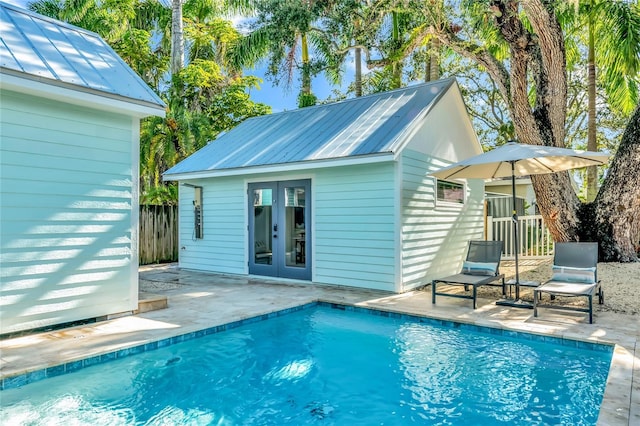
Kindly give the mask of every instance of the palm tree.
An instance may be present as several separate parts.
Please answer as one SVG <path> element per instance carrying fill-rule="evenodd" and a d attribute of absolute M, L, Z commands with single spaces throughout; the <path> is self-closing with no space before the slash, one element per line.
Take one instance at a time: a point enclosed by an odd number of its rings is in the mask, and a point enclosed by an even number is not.
<path fill-rule="evenodd" d="M 299 107 L 314 105 L 317 99 L 312 90 L 312 78 L 326 68 L 330 54 L 327 49 L 329 43 L 326 39 L 324 31 L 314 25 L 331 4 L 313 0 L 298 0 L 283 2 L 276 0 L 263 0 L 256 2 L 256 18 L 251 32 L 237 42 L 233 51 L 233 62 L 238 68 L 253 66 L 266 57 L 269 61 L 266 73 L 279 85 L 284 79 L 285 87 L 290 87 L 295 74 L 299 71 L 301 84 L 298 100 Z"/>
<path fill-rule="evenodd" d="M 598 150 L 596 134 L 596 106 L 597 64 L 604 72 L 599 80 L 605 90 L 610 105 L 615 109 L 627 114 L 631 113 L 638 101 L 638 79 L 640 71 L 640 10 L 637 4 L 604 0 L 582 0 L 579 5 L 578 25 L 586 23 L 587 29 L 587 62 L 588 123 L 587 142 L 587 149 L 594 151 Z M 594 201 L 598 191 L 598 168 L 594 166 L 587 169 L 587 201 Z"/>
<path fill-rule="evenodd" d="M 96 0 L 37 0 L 28 4 L 29 9 L 36 12 L 77 26 L 97 33 L 110 44 L 121 38 L 130 27 L 131 22 L 135 16 L 136 0 L 125 0 L 102 5 Z"/>

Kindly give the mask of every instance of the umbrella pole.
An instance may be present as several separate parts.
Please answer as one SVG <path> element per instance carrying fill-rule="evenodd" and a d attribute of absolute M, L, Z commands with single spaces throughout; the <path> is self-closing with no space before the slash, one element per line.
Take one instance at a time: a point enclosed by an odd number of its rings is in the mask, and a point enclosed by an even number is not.
<path fill-rule="evenodd" d="M 520 300 L 520 284 L 519 275 L 518 254 L 519 250 L 518 229 L 518 219 L 516 203 L 516 195 L 515 172 L 515 162 L 511 160 L 512 176 L 512 204 L 513 208 L 512 211 L 512 215 L 514 238 L 515 270 L 515 299 L 516 301 Z"/>
<path fill-rule="evenodd" d="M 514 249 L 515 259 L 515 283 L 512 284 L 515 286 L 515 298 L 512 300 L 505 299 L 496 301 L 496 305 L 532 309 L 533 305 L 527 302 L 520 300 L 520 284 L 519 275 L 518 254 L 519 250 L 518 227 L 518 218 L 516 204 L 515 166 L 515 161 L 511 161 L 512 173 L 512 197 L 513 213 L 512 211 Z"/>

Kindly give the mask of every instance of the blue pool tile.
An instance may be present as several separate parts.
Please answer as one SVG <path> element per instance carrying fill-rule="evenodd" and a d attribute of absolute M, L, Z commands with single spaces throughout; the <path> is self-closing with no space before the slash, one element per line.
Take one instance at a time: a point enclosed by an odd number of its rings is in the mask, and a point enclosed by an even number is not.
<path fill-rule="evenodd" d="M 84 368 L 85 367 L 87 367 L 101 363 L 101 356 L 97 355 L 99 356 L 95 356 L 87 358 L 82 360 Z"/>
<path fill-rule="evenodd" d="M 157 341 L 153 341 L 155 342 L 150 342 L 144 345 L 144 351 L 149 351 L 154 350 L 158 348 L 159 342 Z"/>
<path fill-rule="evenodd" d="M 184 335 L 179 335 L 171 338 L 171 343 L 172 345 L 184 341 Z"/>
<path fill-rule="evenodd" d="M 100 362 L 102 363 L 111 361 L 115 359 L 116 359 L 116 353 L 114 352 L 110 352 L 112 353 L 107 353 L 100 356 Z"/>
<path fill-rule="evenodd" d="M 80 369 L 84 368 L 84 364 L 82 360 L 77 360 L 79 361 L 68 362 L 70 363 L 65 364 L 65 370 L 67 373 L 79 370 Z"/>
<path fill-rule="evenodd" d="M 2 380 L 2 389 L 10 389 L 22 386 L 28 383 L 28 374 L 24 374 L 26 375 L 21 375 L 19 376 L 6 378 Z"/>
<path fill-rule="evenodd" d="M 157 343 L 157 348 L 159 348 L 171 345 L 171 338 L 164 338 L 166 339 L 159 340 Z"/>
<path fill-rule="evenodd" d="M 46 368 L 45 373 L 47 378 L 55 377 L 60 375 L 65 374 L 65 364 L 61 365 Z"/>

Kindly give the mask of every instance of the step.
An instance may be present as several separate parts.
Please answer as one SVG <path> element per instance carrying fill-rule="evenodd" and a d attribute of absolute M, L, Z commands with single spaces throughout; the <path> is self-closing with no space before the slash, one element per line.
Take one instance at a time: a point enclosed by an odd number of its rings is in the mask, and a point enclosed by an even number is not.
<path fill-rule="evenodd" d="M 168 301 L 167 296 L 152 294 L 153 293 L 139 292 L 138 310 L 133 314 L 138 314 L 152 311 L 162 309 L 168 308 Z"/>

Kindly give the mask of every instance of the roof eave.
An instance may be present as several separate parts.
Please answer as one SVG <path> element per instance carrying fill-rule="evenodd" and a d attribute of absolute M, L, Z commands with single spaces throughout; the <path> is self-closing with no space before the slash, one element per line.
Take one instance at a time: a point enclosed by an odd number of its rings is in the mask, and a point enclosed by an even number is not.
<path fill-rule="evenodd" d="M 163 181 L 177 181 L 218 177 L 261 174 L 272 173 L 277 173 L 334 167 L 387 162 L 395 160 L 393 151 L 359 156 L 318 160 L 311 160 L 292 163 L 263 165 L 259 166 L 243 167 L 213 170 L 207 170 L 181 173 L 163 174 Z"/>
<path fill-rule="evenodd" d="M 141 118 L 152 116 L 159 116 L 164 117 L 166 112 L 164 103 L 158 99 L 159 103 L 153 103 L 78 86 L 58 81 L 31 75 L 0 67 L 0 88 L 56 100 L 107 111 L 121 113 L 126 112 L 136 117 Z"/>

